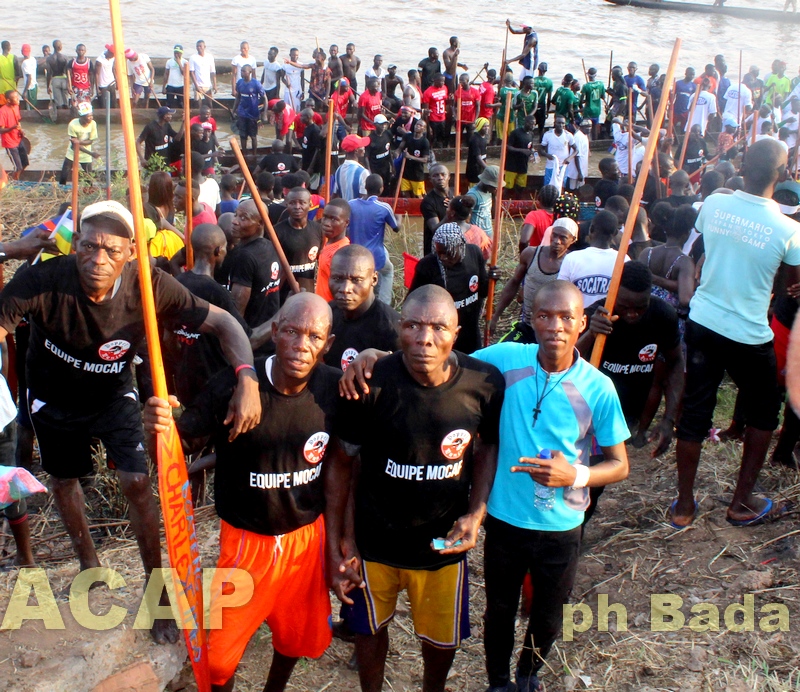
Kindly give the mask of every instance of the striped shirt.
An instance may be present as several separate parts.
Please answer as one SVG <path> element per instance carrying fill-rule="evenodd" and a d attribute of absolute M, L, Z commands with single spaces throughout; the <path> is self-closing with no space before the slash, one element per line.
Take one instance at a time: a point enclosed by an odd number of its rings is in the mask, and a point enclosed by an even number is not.
<path fill-rule="evenodd" d="M 353 160 L 345 160 L 343 164 L 338 168 L 334 175 L 334 181 L 333 194 L 339 194 L 345 201 L 350 201 L 361 198 L 366 193 L 365 182 L 369 173 L 365 167 Z"/>

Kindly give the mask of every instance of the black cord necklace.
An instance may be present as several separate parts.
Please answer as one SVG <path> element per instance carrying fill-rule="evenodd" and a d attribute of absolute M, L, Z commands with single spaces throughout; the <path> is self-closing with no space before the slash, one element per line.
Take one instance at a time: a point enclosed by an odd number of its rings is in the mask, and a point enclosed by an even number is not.
<path fill-rule="evenodd" d="M 548 370 L 547 372 L 546 380 L 540 397 L 539 393 L 538 378 L 539 366 L 538 357 L 537 362 L 535 375 L 536 389 L 536 395 L 537 399 L 535 407 L 533 409 L 533 416 L 532 427 L 535 428 L 537 422 L 540 414 L 542 413 L 542 404 L 545 398 L 555 390 L 568 373 L 571 368 L 567 368 L 549 390 L 547 388 L 552 374 Z"/>

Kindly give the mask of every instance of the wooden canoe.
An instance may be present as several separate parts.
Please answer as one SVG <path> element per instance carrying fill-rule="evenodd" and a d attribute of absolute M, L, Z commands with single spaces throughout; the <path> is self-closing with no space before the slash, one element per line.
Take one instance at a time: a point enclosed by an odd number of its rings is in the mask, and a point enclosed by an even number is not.
<path fill-rule="evenodd" d="M 609 3 L 620 6 L 628 6 L 649 9 L 724 15 L 744 19 L 752 19 L 770 21 L 792 22 L 796 23 L 800 22 L 800 14 L 774 9 L 762 9 L 745 7 L 694 3 L 688 2 L 679 2 L 668 0 L 659 1 L 651 0 L 604 0 Z"/>

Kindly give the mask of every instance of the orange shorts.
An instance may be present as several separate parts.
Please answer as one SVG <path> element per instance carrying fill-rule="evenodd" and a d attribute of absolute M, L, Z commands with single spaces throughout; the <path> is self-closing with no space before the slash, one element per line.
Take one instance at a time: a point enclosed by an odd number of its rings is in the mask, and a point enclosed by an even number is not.
<path fill-rule="evenodd" d="M 219 570 L 235 568 L 247 571 L 254 580 L 254 592 L 251 600 L 243 606 L 223 609 L 221 628 L 209 630 L 209 657 L 212 685 L 223 685 L 234 675 L 239 662 L 252 636 L 265 620 L 271 630 L 274 649 L 285 656 L 295 658 L 319 658 L 331 642 L 331 609 L 325 577 L 324 556 L 325 540 L 324 521 L 321 515 L 315 522 L 282 536 L 266 536 L 235 528 L 221 520 Z"/>

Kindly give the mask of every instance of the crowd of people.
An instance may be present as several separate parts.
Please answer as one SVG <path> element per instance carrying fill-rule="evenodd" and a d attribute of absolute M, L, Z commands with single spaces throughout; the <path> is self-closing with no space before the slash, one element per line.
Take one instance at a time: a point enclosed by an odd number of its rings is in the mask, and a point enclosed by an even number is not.
<path fill-rule="evenodd" d="M 532 27 L 508 27 L 524 38 L 522 52 L 502 66 L 500 89 L 488 71 L 488 99 L 473 94 L 454 36 L 440 58 L 433 47 L 406 83 L 376 55 L 356 101 L 359 61 L 352 46 L 314 51 L 314 64 L 300 63 L 295 48 L 283 64 L 273 48 L 261 79 L 245 42 L 231 79 L 242 139 L 257 139 L 258 124 L 271 111 L 278 136 L 255 170 L 257 191 L 289 268 L 286 272 L 255 199 L 243 196 L 235 174 L 217 175 L 213 160 L 216 123 L 206 103 L 192 121 L 191 179 L 180 178 L 177 167 L 149 175 L 144 206 L 150 258 L 135 258 L 133 217 L 124 205 L 109 200 L 85 206 L 76 222 L 71 254 L 23 265 L 0 294 L 0 336 L 16 335 L 19 394 L 17 421 L 5 420 L 4 448 L 20 465 L 32 468 L 34 434 L 55 501 L 83 570 L 99 564 L 84 508 L 81 478 L 92 473 L 91 440 L 99 437 L 127 500 L 146 575 L 161 566 L 157 512 L 146 451 L 181 405 L 177 426 L 187 453 L 214 450 L 216 509 L 221 521 L 219 567 L 246 569 L 255 582 L 249 604 L 227 610 L 208 638 L 213 690 L 233 690 L 237 666 L 253 634 L 266 620 L 274 648 L 265 691 L 284 690 L 299 657 L 321 657 L 334 635 L 354 639 L 361 690 L 380 691 L 398 593 L 406 590 L 424 662 L 423 691 L 442 691 L 458 648 L 470 631 L 467 556 L 484 526 L 485 644 L 488 692 L 541 690 L 538 674 L 558 634 L 580 560 L 582 535 L 605 487 L 625 480 L 629 470 L 626 443 L 665 455 L 676 436 L 677 497 L 664 499 L 666 521 L 678 531 L 690 527 L 699 514 L 693 486 L 724 374 L 740 388 L 735 422 L 721 436 L 744 439 L 741 468 L 725 517 L 732 526 L 749 527 L 781 519 L 791 507 L 754 491 L 781 410 L 789 335 L 800 295 L 800 184 L 789 175 L 798 124 L 785 116 L 800 109 L 782 62 L 762 84 L 754 67 L 746 83 L 731 85 L 721 55 L 697 81 L 691 69 L 676 85 L 670 128 L 690 143 L 646 128 L 661 98 L 669 98 L 655 64 L 645 84 L 634 63 L 612 71 L 612 87 L 599 86 L 592 67 L 583 86 L 568 74 L 553 95 Z M 392 179 L 392 152 L 401 152 L 404 192 L 422 197 L 422 255 L 401 299 L 384 236 L 400 227 L 392 207 L 379 199 Z M 547 159 L 544 184 L 520 227 L 518 264 L 510 277 L 489 264 L 496 190 L 526 191 L 528 161 L 537 153 Z M 151 395 L 135 261 L 153 262 L 153 286 L 172 395 L 167 402 Z M 431 145 L 446 143 L 459 110 L 470 147 L 480 137 L 479 155 L 467 160 L 468 192 L 454 195 L 449 168 L 428 158 Z M 163 85 L 177 99 L 187 63 L 200 100 L 217 90 L 213 59 L 198 42 L 198 54 L 185 64 L 178 45 Z M 138 155 L 144 166 L 161 151 L 168 164 L 172 145 L 186 134 L 171 127 L 172 107 L 165 104 L 138 137 Z M 344 159 L 328 184 L 334 196 L 319 195 L 322 127 L 329 97 L 338 109 L 334 130 Z M 606 300 L 638 177 L 647 178 L 613 307 Z M 91 99 L 100 82 L 90 80 L 69 139 L 91 163 Z M 794 467 L 800 422 L 788 404 L 772 462 Z M 19 564 L 34 563 L 24 503 L 5 509 L 17 543 Z M 607 126 L 617 151 L 599 162 L 600 181 L 588 186 L 588 141 Z M 3 260 L 57 251 L 45 235 L 34 233 L 2 245 Z M 525 576 L 534 585 L 528 627 L 512 676 L 515 622 Z M 690 144 L 713 128 L 716 107 L 732 146 L 719 136 L 716 159 L 701 168 L 705 151 Z M 482 324 L 489 284 L 500 279 L 504 284 L 488 330 L 499 342 L 484 346 Z M 491 131 L 509 143 L 506 175 L 484 158 Z M 628 142 L 660 137 L 655 165 L 644 169 Z M 48 88 L 77 99 L 71 75 L 48 66 Z M 125 58 L 143 69 L 136 100 L 153 87 L 150 59 L 133 52 Z M 188 267 L 180 218 L 191 198 L 193 265 Z M 155 620 L 154 640 L 175 641 L 178 633 L 169 621 Z M 342 602 L 341 621 L 331 628 L 330 588 Z M 598 369 L 587 361 L 600 334 L 606 341 Z M 520 311 L 509 332 L 497 331 L 507 310 Z M 16 108 L 19 94 L 11 88 L 4 109 Z M 305 69 L 312 103 L 302 102 Z"/>

